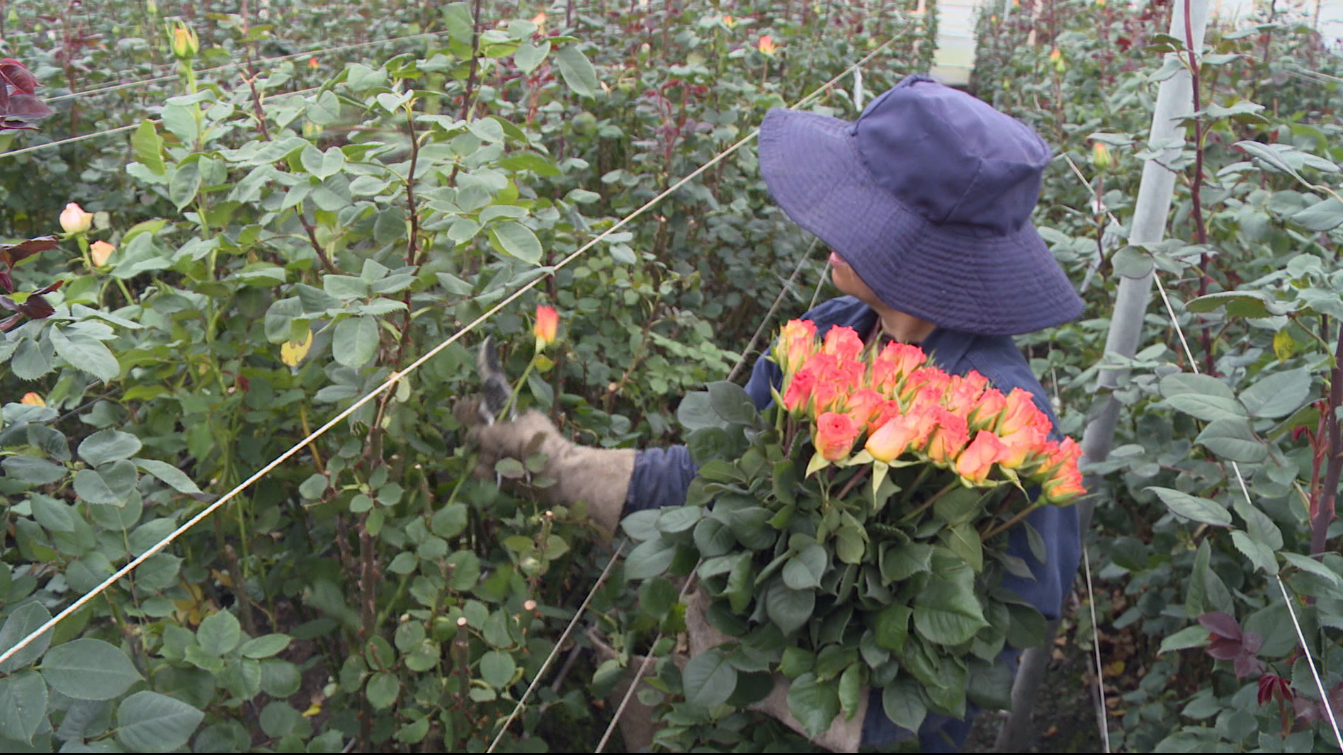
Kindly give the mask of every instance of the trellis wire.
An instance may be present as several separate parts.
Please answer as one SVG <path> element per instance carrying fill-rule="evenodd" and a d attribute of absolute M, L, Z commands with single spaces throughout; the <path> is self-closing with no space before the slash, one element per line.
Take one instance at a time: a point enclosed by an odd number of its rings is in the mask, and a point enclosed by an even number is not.
<path fill-rule="evenodd" d="M 58 146 L 123 132 L 137 128 L 141 125 L 137 123 L 64 139 L 26 147 L 11 151 L 0 153 L 0 159 L 16 156 L 41 150 L 46 148 Z M 279 93 L 270 96 L 265 99 L 274 99 L 312 92 L 322 87 L 311 87 L 305 89 Z M 157 124 L 161 123 L 161 119 L 150 119 L 151 122 Z"/>
<path fill-rule="evenodd" d="M 29 645 L 36 638 L 70 616 L 90 600 L 127 575 L 147 559 L 160 552 L 170 543 L 361 407 L 387 390 L 466 334 L 539 284 L 546 276 L 542 275 L 525 284 L 400 371 L 394 372 L 383 382 L 341 412 L 159 541 L 140 556 L 134 559 L 0 655 L 0 664 Z M 605 238 L 624 226 L 756 137 L 759 132 L 757 128 L 721 152 L 549 268 L 550 273 L 565 267 Z M 793 106 L 798 107 L 810 101 L 855 67 L 863 64 L 881 52 L 893 42 L 894 37 L 878 47 L 849 69 L 824 84 Z"/>
<path fill-rule="evenodd" d="M 1343 736 L 1334 715 L 1328 695 L 1316 670 L 1315 662 L 1300 630 L 1298 617 L 1287 596 L 1284 584 L 1278 574 L 1273 574 L 1284 594 L 1284 604 L 1288 610 L 1301 643 L 1301 648 L 1311 670 L 1317 689 L 1321 696 L 1337 742 L 1343 751 Z M 1187 361 L 1193 374 L 1201 374 L 1194 356 L 1174 310 L 1166 290 L 1159 276 L 1154 275 L 1153 279 L 1168 315 L 1168 319 L 1174 327 Z M 1238 462 L 1234 461 L 1230 462 L 1247 505 L 1257 508 L 1245 482 Z M 1090 186 L 1089 182 L 1069 156 L 1065 154 L 1064 158 L 1085 185 Z M 1103 208 L 1112 223 L 1118 224 L 1118 220 L 1107 209 Z M 1099 655 L 1097 659 L 1099 675 Z M 1093 614 L 1093 631 L 1095 623 Z"/>
<path fill-rule="evenodd" d="M 777 311 L 787 293 L 792 286 L 819 241 L 819 237 L 813 237 L 813 239 L 799 260 L 793 272 L 781 288 L 779 293 L 746 347 L 741 353 L 741 357 L 727 377 L 728 382 L 734 381 L 740 369 L 746 364 L 747 356 L 752 350 Z"/>
<path fill-rule="evenodd" d="M 427 32 L 386 39 L 319 49 L 273 57 L 254 59 L 255 65 L 263 65 L 327 53 L 343 52 L 352 49 L 383 44 L 387 44 L 416 38 L 438 36 L 449 32 L 445 31 Z M 69 99 L 94 96 L 156 83 L 176 80 L 179 76 L 175 73 L 131 82 L 126 82 L 53 96 L 44 100 L 48 102 L 55 102 Z M 196 71 L 197 75 L 212 73 L 239 66 L 246 65 L 246 61 L 229 60 L 231 62 L 210 68 Z"/>

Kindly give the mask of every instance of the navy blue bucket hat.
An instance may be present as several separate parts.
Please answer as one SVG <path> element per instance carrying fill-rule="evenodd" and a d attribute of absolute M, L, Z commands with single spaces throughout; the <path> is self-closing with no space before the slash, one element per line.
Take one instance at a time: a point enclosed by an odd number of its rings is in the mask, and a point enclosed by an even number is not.
<path fill-rule="evenodd" d="M 792 220 L 827 243 L 888 306 L 950 329 L 989 335 L 1017 335 L 1055 326 L 1078 317 L 1084 304 L 1029 219 L 1040 193 L 1042 171 L 1051 159 L 1050 149 L 1032 129 L 969 95 L 922 76 L 911 76 L 870 103 L 855 123 L 808 112 L 774 109 L 765 118 L 758 140 L 761 173 L 776 202 Z"/>

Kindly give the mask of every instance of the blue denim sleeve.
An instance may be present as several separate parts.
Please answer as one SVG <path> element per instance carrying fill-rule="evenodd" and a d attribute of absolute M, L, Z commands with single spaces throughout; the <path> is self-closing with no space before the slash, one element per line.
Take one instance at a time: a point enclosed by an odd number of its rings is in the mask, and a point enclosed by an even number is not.
<path fill-rule="evenodd" d="M 627 515 L 649 509 L 684 505 L 688 488 L 698 470 L 685 445 L 677 445 L 665 448 L 650 448 L 637 452 L 623 514 Z"/>

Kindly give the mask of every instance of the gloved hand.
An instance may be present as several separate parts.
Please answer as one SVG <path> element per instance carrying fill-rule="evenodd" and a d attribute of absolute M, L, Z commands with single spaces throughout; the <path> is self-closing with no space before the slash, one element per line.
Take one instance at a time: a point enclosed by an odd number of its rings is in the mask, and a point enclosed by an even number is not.
<path fill-rule="evenodd" d="M 494 477 L 496 462 L 505 457 L 523 461 L 535 454 L 545 454 L 547 463 L 537 475 L 552 478 L 555 484 L 538 490 L 541 500 L 548 505 L 584 502 L 592 522 L 608 536 L 612 536 L 621 519 L 637 452 L 633 449 L 598 449 L 577 445 L 566 439 L 546 416 L 536 411 L 529 411 L 510 421 L 485 424 L 475 400 L 460 402 L 454 411 L 458 420 L 472 428 L 468 435 L 479 445 L 479 461 L 474 473 L 477 478 Z"/>
<path fill-rule="evenodd" d="M 829 729 L 812 739 L 789 709 L 787 699 L 790 688 L 790 680 L 775 671 L 773 691 L 763 700 L 750 705 L 750 709 L 773 717 L 818 745 L 834 752 L 857 752 L 862 743 L 863 724 L 866 716 L 869 696 L 867 687 L 862 690 L 858 709 L 853 718 L 846 720 L 844 712 L 836 716 Z M 709 624 L 706 615 L 709 599 L 704 589 L 698 589 L 689 599 L 685 616 L 689 656 L 693 657 L 714 647 L 735 640 Z"/>

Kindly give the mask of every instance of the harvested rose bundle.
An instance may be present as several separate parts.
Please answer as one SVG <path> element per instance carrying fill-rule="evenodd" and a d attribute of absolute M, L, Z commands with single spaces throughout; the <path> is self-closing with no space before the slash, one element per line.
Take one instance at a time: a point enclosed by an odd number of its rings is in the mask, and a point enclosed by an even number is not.
<path fill-rule="evenodd" d="M 686 398 L 678 412 L 699 471 L 683 505 L 628 516 L 623 527 L 639 544 L 626 560 L 627 577 L 659 581 L 663 572 L 696 573 L 706 594 L 705 617 L 733 640 L 691 658 L 680 677 L 681 692 L 696 711 L 726 704 L 742 709 L 769 693 L 771 673 L 789 679 L 789 709 L 813 736 L 829 727 L 837 715 L 856 716 L 866 688 L 878 689 L 888 719 L 916 731 L 929 711 L 964 718 L 967 700 L 983 708 L 1007 708 L 1012 676 L 1002 652 L 1043 642 L 1045 617 L 1003 584 L 1004 578 L 1029 579 L 1045 558 L 1044 543 L 1026 519 L 1038 507 L 1069 504 L 1083 493 L 1077 461 L 1081 451 L 1072 439 L 1050 440 L 1050 421 L 1024 389 L 1001 393 L 981 374 L 951 375 L 930 364 L 920 348 L 897 343 L 869 349 L 851 328 L 835 326 L 818 342 L 814 323 L 794 320 L 783 327 L 771 354 L 784 376 L 763 416 L 742 388 L 724 381 Z M 1018 527 L 1035 564 L 1009 551 L 1007 534 Z"/>

